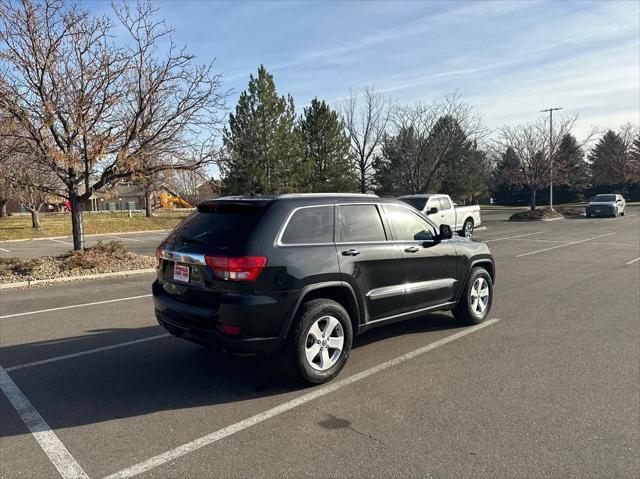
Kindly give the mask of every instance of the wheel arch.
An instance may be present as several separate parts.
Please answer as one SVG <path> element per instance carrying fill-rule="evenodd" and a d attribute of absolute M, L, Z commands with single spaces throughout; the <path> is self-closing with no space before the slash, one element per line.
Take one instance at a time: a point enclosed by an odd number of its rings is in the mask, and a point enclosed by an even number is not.
<path fill-rule="evenodd" d="M 459 289 L 458 296 L 457 300 L 459 301 L 466 287 L 472 272 L 473 268 L 478 267 L 482 267 L 487 270 L 491 278 L 493 286 L 495 283 L 495 265 L 492 259 L 487 257 L 488 258 L 480 258 L 473 260 L 469 263 L 469 267 L 465 278 L 461 288 Z"/>
<path fill-rule="evenodd" d="M 306 286 L 301 292 L 294 306 L 288 314 L 285 323 L 281 332 L 281 337 L 286 338 L 302 304 L 306 301 L 321 298 L 333 300 L 342 305 L 347 311 L 351 320 L 354 336 L 359 332 L 361 321 L 361 311 L 353 288 L 347 283 L 340 281 L 331 281 Z"/>

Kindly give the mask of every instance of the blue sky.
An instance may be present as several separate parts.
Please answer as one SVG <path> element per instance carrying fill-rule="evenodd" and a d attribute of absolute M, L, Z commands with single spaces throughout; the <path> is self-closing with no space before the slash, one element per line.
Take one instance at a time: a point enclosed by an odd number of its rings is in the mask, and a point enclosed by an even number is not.
<path fill-rule="evenodd" d="M 227 105 L 233 109 L 239 93 L 246 88 L 249 75 L 262 63 L 273 73 L 279 93 L 292 93 L 298 112 L 315 96 L 336 103 L 350 91 L 369 86 L 402 103 L 417 101 L 430 102 L 455 89 L 481 112 L 487 125 L 491 128 L 538 119 L 541 109 L 551 106 L 564 106 L 565 112 L 581 114 L 576 132 L 580 137 L 594 124 L 614 128 L 625 122 L 640 123 L 640 1 L 624 1 L 426 1 L 241 1 L 174 1 L 155 1 L 159 18 L 164 18 L 175 29 L 174 40 L 204 62 L 215 58 L 218 71 L 223 74 L 224 86 L 235 91 Z M 95 10 L 107 9 L 106 4 L 92 3 Z"/>

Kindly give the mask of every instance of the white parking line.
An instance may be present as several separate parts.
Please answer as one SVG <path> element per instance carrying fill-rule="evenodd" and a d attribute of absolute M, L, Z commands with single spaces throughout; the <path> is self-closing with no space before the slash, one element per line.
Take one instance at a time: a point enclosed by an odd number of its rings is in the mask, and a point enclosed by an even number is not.
<path fill-rule="evenodd" d="M 534 251 L 518 255 L 515 257 L 522 257 L 531 255 L 564 247 L 582 243 L 588 241 L 599 238 L 616 234 L 617 233 L 608 233 L 605 234 L 581 240 L 562 244 L 539 250 Z"/>
<path fill-rule="evenodd" d="M 640 257 L 636 258 L 627 262 L 626 264 L 625 262 L 625 265 L 629 265 L 634 263 L 640 261 Z"/>
<path fill-rule="evenodd" d="M 520 238 L 513 238 L 512 241 L 536 242 L 551 243 L 567 243 L 567 241 L 553 240 L 540 239 Z"/>
<path fill-rule="evenodd" d="M 0 316 L 0 319 L 3 319 L 28 315 L 38 314 L 55 311 L 97 305 L 118 302 L 143 298 L 151 297 L 153 294 L 145 294 L 137 296 L 120 298 L 95 302 L 72 305 L 65 306 L 40 310 L 18 313 L 11 314 Z"/>
<path fill-rule="evenodd" d="M 390 360 L 343 379 L 321 386 L 309 393 L 303 395 L 236 423 L 165 452 L 108 476 L 104 479 L 116 479 L 132 477 L 177 459 L 192 452 L 221 440 L 236 433 L 272 418 L 293 409 L 373 375 L 414 358 L 425 353 L 496 323 L 500 320 L 496 318 L 468 328 Z"/>
<path fill-rule="evenodd" d="M 123 347 L 164 338 L 171 335 L 167 333 L 125 342 L 78 352 L 33 362 L 27 363 L 5 368 L 7 372 L 18 370 L 51 363 L 82 356 L 115 349 Z"/>
<path fill-rule="evenodd" d="M 63 241 L 55 239 L 47 239 L 50 241 L 59 243 L 67 245 L 73 246 L 73 243 Z"/>
<path fill-rule="evenodd" d="M 11 403 L 40 446 L 63 478 L 74 479 L 85 478 L 89 477 L 26 397 L 9 376 L 3 367 L 0 366 L 0 388 Z"/>
<path fill-rule="evenodd" d="M 10 253 L 10 251 L 6 249 L 2 248 L 0 248 L 0 251 L 7 253 Z"/>
<path fill-rule="evenodd" d="M 482 240 L 481 241 L 487 242 L 492 241 L 496 241 L 507 240 L 515 238 L 524 237 L 539 234 L 543 232 L 541 231 L 539 232 L 530 233 L 526 234 L 522 234 L 513 236 L 497 238 Z"/>

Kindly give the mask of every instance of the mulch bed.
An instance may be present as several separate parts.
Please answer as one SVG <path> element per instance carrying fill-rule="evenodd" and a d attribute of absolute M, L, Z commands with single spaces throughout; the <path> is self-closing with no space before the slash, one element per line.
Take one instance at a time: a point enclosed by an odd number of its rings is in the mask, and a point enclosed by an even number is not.
<path fill-rule="evenodd" d="M 0 257 L 0 283 L 10 283 L 86 275 L 153 268 L 155 264 L 155 258 L 136 254 L 130 251 L 125 244 L 119 241 L 112 241 L 107 243 L 100 242 L 95 246 L 87 248 L 83 251 L 74 251 L 58 256 L 46 256 L 32 259 L 8 258 Z"/>

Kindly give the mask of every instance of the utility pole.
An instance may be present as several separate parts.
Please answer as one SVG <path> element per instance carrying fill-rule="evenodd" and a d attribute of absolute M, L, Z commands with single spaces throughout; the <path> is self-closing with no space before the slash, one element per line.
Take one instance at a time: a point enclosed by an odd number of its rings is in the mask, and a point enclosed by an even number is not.
<path fill-rule="evenodd" d="M 549 150 L 550 172 L 550 207 L 551 211 L 554 211 L 553 206 L 553 160 L 552 162 L 553 154 L 553 138 L 552 134 L 553 118 L 553 111 L 561 110 L 563 107 L 554 107 L 540 111 L 545 113 L 548 112 L 550 120 L 549 131 Z"/>

